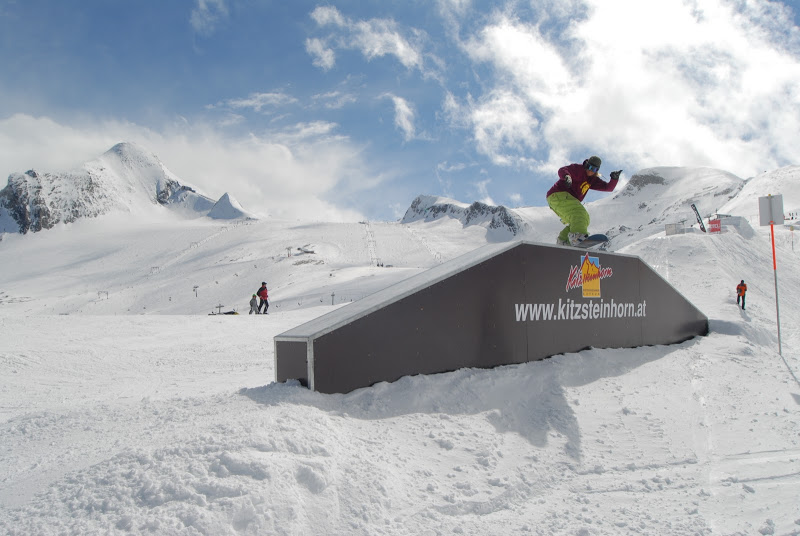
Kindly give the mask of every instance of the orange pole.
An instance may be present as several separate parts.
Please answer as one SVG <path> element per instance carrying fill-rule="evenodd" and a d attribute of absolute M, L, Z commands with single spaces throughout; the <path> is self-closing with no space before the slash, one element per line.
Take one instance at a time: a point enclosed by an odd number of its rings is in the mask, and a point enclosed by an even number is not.
<path fill-rule="evenodd" d="M 774 223 L 770 221 L 771 233 L 772 252 L 773 258 L 773 268 L 775 272 L 777 270 L 776 263 L 775 241 L 774 234 Z"/>
<path fill-rule="evenodd" d="M 781 333 L 780 328 L 780 322 L 779 303 L 778 292 L 777 269 L 775 248 L 774 227 L 774 221 L 770 221 L 772 247 L 775 288 L 776 304 L 777 324 L 777 328 L 779 351 L 779 355 L 782 355 Z"/>

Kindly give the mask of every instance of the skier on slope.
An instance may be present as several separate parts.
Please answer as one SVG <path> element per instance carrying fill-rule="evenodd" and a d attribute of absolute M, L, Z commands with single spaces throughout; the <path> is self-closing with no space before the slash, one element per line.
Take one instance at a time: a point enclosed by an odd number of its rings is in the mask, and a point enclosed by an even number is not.
<path fill-rule="evenodd" d="M 745 298 L 747 290 L 747 286 L 742 279 L 740 283 L 736 288 L 737 296 L 737 305 L 741 302 L 741 309 L 744 310 L 745 308 Z"/>
<path fill-rule="evenodd" d="M 558 170 L 559 179 L 547 193 L 547 201 L 549 206 L 559 217 L 566 226 L 557 237 L 557 244 L 574 246 L 587 238 L 590 218 L 588 213 L 581 203 L 590 189 L 601 191 L 610 192 L 616 188 L 621 170 L 610 172 L 610 181 L 606 182 L 599 177 L 599 170 L 602 160 L 597 156 L 592 156 L 580 164 L 576 163 L 563 167 Z"/>
<path fill-rule="evenodd" d="M 260 302 L 257 309 L 257 313 L 266 314 L 269 307 L 268 296 L 268 292 L 266 282 L 262 282 L 262 284 L 256 294 L 260 298 Z M 261 309 L 263 306 L 263 313 L 261 313 Z"/>

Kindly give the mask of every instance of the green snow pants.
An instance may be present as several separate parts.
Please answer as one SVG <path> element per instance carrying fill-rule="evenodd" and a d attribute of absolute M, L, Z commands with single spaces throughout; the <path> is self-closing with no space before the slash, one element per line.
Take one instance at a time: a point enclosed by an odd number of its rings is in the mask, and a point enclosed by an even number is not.
<path fill-rule="evenodd" d="M 569 241 L 569 233 L 577 233 L 588 234 L 588 227 L 590 222 L 590 218 L 588 213 L 580 201 L 567 192 L 556 192 L 547 197 L 547 201 L 549 206 L 559 217 L 566 226 L 558 236 L 558 239 L 567 242 Z"/>

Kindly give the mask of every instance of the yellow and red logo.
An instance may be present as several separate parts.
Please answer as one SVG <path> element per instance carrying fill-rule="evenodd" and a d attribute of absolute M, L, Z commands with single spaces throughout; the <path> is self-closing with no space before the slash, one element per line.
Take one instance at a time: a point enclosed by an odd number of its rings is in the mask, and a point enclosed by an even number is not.
<path fill-rule="evenodd" d="M 575 265 L 571 266 L 566 288 L 566 292 L 582 286 L 582 296 L 585 298 L 601 298 L 600 280 L 614 276 L 611 268 L 602 268 L 600 262 L 600 257 L 592 257 L 587 253 L 581 257 L 579 265 Z"/>

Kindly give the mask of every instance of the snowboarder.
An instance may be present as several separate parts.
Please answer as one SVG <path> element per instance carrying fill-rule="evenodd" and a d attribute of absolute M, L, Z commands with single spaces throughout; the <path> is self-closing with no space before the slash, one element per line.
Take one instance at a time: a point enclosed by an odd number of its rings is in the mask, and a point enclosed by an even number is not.
<path fill-rule="evenodd" d="M 747 286 L 743 280 L 739 283 L 736 288 L 737 296 L 737 305 L 739 305 L 741 299 L 741 309 L 744 310 L 745 308 L 745 297 L 747 290 Z"/>
<path fill-rule="evenodd" d="M 602 160 L 597 156 L 592 156 L 580 164 L 576 163 L 563 167 L 558 170 L 559 179 L 547 193 L 547 201 L 549 206 L 559 217 L 566 226 L 557 237 L 557 244 L 575 246 L 583 240 L 588 237 L 588 228 L 590 220 L 589 214 L 581 203 L 590 189 L 607 192 L 612 192 L 616 187 L 622 170 L 610 172 L 610 181 L 606 182 L 599 177 L 599 170 Z"/>
<path fill-rule="evenodd" d="M 261 313 L 261 309 L 263 306 L 263 314 L 268 314 L 267 311 L 269 307 L 268 296 L 268 292 L 266 282 L 262 282 L 260 289 L 257 292 L 257 296 L 261 299 L 257 309 L 257 312 Z"/>
<path fill-rule="evenodd" d="M 259 314 L 258 304 L 257 299 L 257 295 L 253 294 L 251 299 L 250 302 L 250 309 L 249 314 Z"/>

